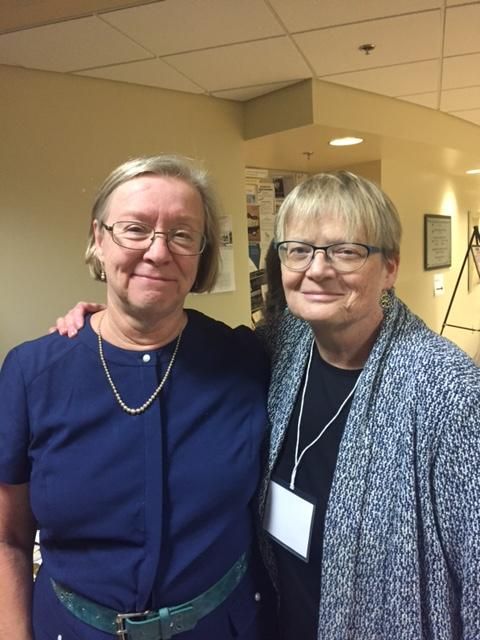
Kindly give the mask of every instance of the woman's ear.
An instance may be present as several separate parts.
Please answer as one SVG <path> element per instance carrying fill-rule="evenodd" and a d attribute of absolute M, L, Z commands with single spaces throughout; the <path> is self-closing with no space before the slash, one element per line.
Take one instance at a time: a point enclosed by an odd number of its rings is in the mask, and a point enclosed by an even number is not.
<path fill-rule="evenodd" d="M 393 256 L 395 257 L 386 258 L 384 259 L 385 269 L 385 289 L 391 289 L 395 284 L 398 275 L 399 263 L 399 256 Z"/>
<path fill-rule="evenodd" d="M 95 240 L 95 255 L 100 262 L 103 262 L 103 248 L 104 232 L 98 220 L 94 220 L 92 223 L 93 232 Z"/>

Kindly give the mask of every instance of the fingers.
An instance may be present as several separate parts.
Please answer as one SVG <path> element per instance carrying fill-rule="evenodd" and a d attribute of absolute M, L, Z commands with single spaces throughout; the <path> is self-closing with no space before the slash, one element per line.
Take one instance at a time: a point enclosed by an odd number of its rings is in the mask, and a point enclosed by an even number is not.
<path fill-rule="evenodd" d="M 83 326 L 84 322 L 85 315 L 89 313 L 93 314 L 100 311 L 105 309 L 106 305 L 100 303 L 88 302 L 80 302 L 72 309 L 75 319 L 75 325 L 78 330 Z"/>
<path fill-rule="evenodd" d="M 85 319 L 85 315 L 88 313 L 94 313 L 105 308 L 103 304 L 80 301 L 73 308 L 69 310 L 65 316 L 58 317 L 54 327 L 50 327 L 49 333 L 56 331 L 61 335 L 71 338 L 77 335 L 79 329 L 83 327 Z"/>
<path fill-rule="evenodd" d="M 63 336 L 74 337 L 78 331 L 76 326 L 72 322 L 69 318 L 73 315 L 73 309 L 69 310 L 66 316 L 62 317 L 57 317 L 55 325 L 54 330 L 58 331 L 59 334 Z"/>

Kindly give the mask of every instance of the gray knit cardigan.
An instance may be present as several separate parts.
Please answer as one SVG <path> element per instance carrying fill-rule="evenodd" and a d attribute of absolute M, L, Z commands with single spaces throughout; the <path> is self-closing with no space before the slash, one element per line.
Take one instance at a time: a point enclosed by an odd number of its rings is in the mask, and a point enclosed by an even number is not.
<path fill-rule="evenodd" d="M 350 410 L 338 457 L 325 523 L 318 640 L 480 640 L 480 369 L 456 346 L 431 331 L 394 296 L 361 377 Z M 301 381 L 313 337 L 310 326 L 286 312 L 269 338 L 273 369 L 269 405 L 272 430 L 268 470 L 260 492 L 260 510 L 263 510 L 269 477 L 279 454 Z M 274 577 L 273 555 L 267 550 L 267 561 Z M 316 464 L 313 449 L 303 463 Z"/>

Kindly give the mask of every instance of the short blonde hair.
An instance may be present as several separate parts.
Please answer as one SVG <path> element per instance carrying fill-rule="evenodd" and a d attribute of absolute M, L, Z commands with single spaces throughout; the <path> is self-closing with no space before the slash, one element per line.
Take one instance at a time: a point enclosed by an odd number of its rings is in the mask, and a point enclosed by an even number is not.
<path fill-rule="evenodd" d="M 305 220 L 317 225 L 321 225 L 322 216 L 327 214 L 336 217 L 345 225 L 345 241 L 354 241 L 363 236 L 366 243 L 380 247 L 385 258 L 395 258 L 399 256 L 402 230 L 399 216 L 396 207 L 387 195 L 372 182 L 347 171 L 329 172 L 311 176 L 289 193 L 282 204 L 276 218 L 275 227 L 275 242 L 285 241 L 286 226 L 293 221 Z"/>
<path fill-rule="evenodd" d="M 198 191 L 201 198 L 205 217 L 205 224 L 206 248 L 200 256 L 197 276 L 191 291 L 199 293 L 210 291 L 215 284 L 218 273 L 220 249 L 220 238 L 218 212 L 216 200 L 205 170 L 196 165 L 189 159 L 179 155 L 162 154 L 154 156 L 137 158 L 129 160 L 118 167 L 107 177 L 98 192 L 92 208 L 90 228 L 85 258 L 91 274 L 96 280 L 101 280 L 102 266 L 96 254 L 95 238 L 93 228 L 93 221 L 104 222 L 107 216 L 109 200 L 112 193 L 121 185 L 135 178 L 145 175 L 152 175 L 175 178 L 184 181 Z"/>

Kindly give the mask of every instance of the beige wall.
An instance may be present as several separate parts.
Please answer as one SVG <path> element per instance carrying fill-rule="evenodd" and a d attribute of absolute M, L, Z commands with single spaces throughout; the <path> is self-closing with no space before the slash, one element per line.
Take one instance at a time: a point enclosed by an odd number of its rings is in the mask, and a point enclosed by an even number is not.
<path fill-rule="evenodd" d="M 246 153 L 251 164 L 261 166 L 252 156 L 254 150 L 261 155 L 260 143 L 267 140 L 268 150 L 264 155 L 274 167 L 273 151 L 281 147 L 282 156 L 299 157 L 295 131 L 299 131 L 299 138 L 305 142 L 305 130 L 312 139 L 320 137 L 325 130 L 363 137 L 368 141 L 375 140 L 380 160 L 361 164 L 349 161 L 342 166 L 380 183 L 398 207 L 404 229 L 397 291 L 401 298 L 435 331 L 440 331 L 467 248 L 471 231 L 468 227 L 468 211 L 480 211 L 480 180 L 478 176 L 465 176 L 464 169 L 477 165 L 480 146 L 480 127 L 446 114 L 398 100 L 321 81 L 305 81 L 286 92 L 284 88 L 275 95 L 257 97 L 246 112 L 247 132 L 255 132 L 264 138 L 255 140 Z M 426 272 L 423 268 L 423 226 L 425 213 L 452 215 L 452 266 L 448 269 Z M 469 293 L 466 270 L 459 286 L 448 322 L 478 329 L 480 325 L 480 284 L 476 284 Z M 473 356 L 480 350 L 480 333 L 446 327 L 444 334 Z M 295 130 L 295 121 L 285 123 L 292 129 L 277 134 L 282 119 L 279 114 L 286 103 L 290 113 L 303 113 L 302 127 Z M 445 292 L 443 296 L 433 297 L 433 276 L 436 272 L 444 275 Z M 324 134 L 324 145 L 312 159 L 323 156 L 329 158 Z M 275 116 L 269 121 L 265 114 L 270 109 Z M 248 121 L 258 116 L 259 125 Z M 312 120 L 308 120 L 308 109 L 312 110 Z M 304 165 L 299 163 L 298 170 L 307 170 Z M 305 100 L 305 109 L 299 108 Z M 332 167 L 339 168 L 338 162 Z"/>
<path fill-rule="evenodd" d="M 401 263 L 396 293 L 435 331 L 440 332 L 467 249 L 471 231 L 468 227 L 468 211 L 480 211 L 480 192 L 477 181 L 467 177 L 456 177 L 444 172 L 437 166 L 422 157 L 422 150 L 413 146 L 402 153 L 398 145 L 396 151 L 382 161 L 382 186 L 398 207 L 404 230 L 401 253 Z M 424 213 L 445 214 L 452 217 L 452 267 L 430 271 L 423 271 L 424 231 Z M 480 316 L 480 284 L 476 284 L 469 293 L 468 288 L 468 271 L 465 267 L 448 319 L 449 324 L 478 328 Z M 446 327 L 443 335 L 455 342 L 472 356 L 476 353 L 479 343 L 480 333 Z M 444 275 L 445 294 L 436 298 L 433 294 L 433 276 L 439 273 Z"/>
<path fill-rule="evenodd" d="M 103 300 L 103 286 L 90 280 L 83 259 L 90 207 L 96 189 L 109 170 L 132 155 L 176 151 L 202 159 L 215 178 L 223 210 L 233 216 L 236 282 L 236 293 L 191 296 L 188 304 L 230 324 L 250 323 L 246 225 L 244 210 L 243 176 L 248 147 L 243 138 L 278 131 L 283 127 L 305 131 L 307 126 L 350 127 L 352 131 L 378 132 L 382 160 L 348 167 L 381 183 L 398 206 L 404 227 L 398 293 L 435 331 L 440 329 L 466 249 L 468 237 L 467 211 L 480 211 L 480 181 L 463 176 L 453 169 L 461 151 L 480 148 L 480 127 L 409 104 L 326 83 L 308 81 L 244 105 L 211 98 L 118 83 L 0 66 L 0 116 L 1 138 L 0 165 L 0 220 L 2 291 L 0 334 L 0 361 L 12 345 L 43 333 L 55 317 L 80 299 Z M 453 267 L 441 271 L 445 278 L 445 296 L 433 298 L 433 272 L 423 272 L 423 213 L 444 213 L 452 216 Z M 448 322 L 479 328 L 480 313 L 480 284 L 469 294 L 465 272 Z M 479 348 L 479 334 L 447 328 L 445 334 L 473 356 Z M 263 166 L 249 155 L 248 164 Z"/>
<path fill-rule="evenodd" d="M 42 334 L 57 316 L 79 299 L 103 300 L 104 286 L 90 279 L 83 258 L 90 208 L 95 190 L 110 170 L 128 157 L 159 152 L 177 152 L 202 159 L 214 177 L 223 210 L 234 217 L 235 266 L 237 291 L 232 293 L 191 296 L 187 303 L 230 324 L 250 323 L 246 229 L 244 212 L 243 174 L 245 165 L 242 138 L 242 107 L 238 104 L 206 97 L 91 79 L 0 66 L 0 123 L 1 133 L 0 170 L 0 269 L 2 280 L 0 336 L 0 362 L 8 349 L 19 342 Z"/>
<path fill-rule="evenodd" d="M 376 183 L 376 184 L 381 185 L 382 179 L 381 173 L 382 169 L 382 165 L 380 161 L 371 161 L 373 162 L 368 162 L 356 164 L 350 164 L 345 166 L 344 169 L 356 174 Z"/>

